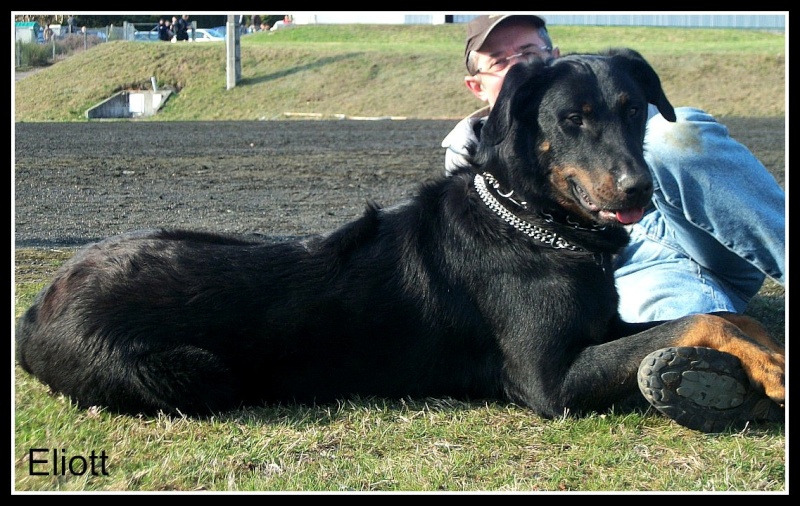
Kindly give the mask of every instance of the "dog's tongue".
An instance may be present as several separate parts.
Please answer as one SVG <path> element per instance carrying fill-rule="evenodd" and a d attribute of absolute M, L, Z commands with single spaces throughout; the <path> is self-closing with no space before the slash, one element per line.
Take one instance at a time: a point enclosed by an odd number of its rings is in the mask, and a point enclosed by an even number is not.
<path fill-rule="evenodd" d="M 637 222 L 643 217 L 644 212 L 644 208 L 639 207 L 625 210 L 621 210 L 616 212 L 616 217 L 619 222 L 626 225 Z"/>

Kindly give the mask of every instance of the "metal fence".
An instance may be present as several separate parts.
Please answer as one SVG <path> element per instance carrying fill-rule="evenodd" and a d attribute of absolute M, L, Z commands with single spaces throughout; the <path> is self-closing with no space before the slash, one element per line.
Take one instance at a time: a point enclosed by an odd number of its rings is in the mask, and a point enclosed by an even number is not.
<path fill-rule="evenodd" d="M 28 33 L 23 29 L 17 29 L 15 49 L 15 67 L 40 66 L 49 64 L 61 57 L 67 56 L 74 53 L 86 50 L 109 39 L 110 33 L 101 29 L 88 29 L 74 33 L 56 30 L 44 31 L 37 33 Z"/>
<path fill-rule="evenodd" d="M 99 28 L 82 28 L 74 32 L 68 31 L 67 26 L 53 25 L 42 27 L 35 23 L 28 23 L 18 24 L 15 28 L 15 67 L 42 66 L 53 62 L 59 59 L 109 41 L 159 41 L 157 26 L 152 23 L 134 23 L 124 22 L 120 25 L 111 25 Z M 196 22 L 192 22 L 190 28 L 190 37 L 196 28 Z"/>

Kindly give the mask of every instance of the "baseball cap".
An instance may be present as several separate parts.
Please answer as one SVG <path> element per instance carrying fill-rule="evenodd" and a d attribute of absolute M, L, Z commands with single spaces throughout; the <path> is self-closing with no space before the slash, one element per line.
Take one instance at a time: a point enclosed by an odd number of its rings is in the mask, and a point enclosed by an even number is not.
<path fill-rule="evenodd" d="M 527 19 L 538 28 L 545 27 L 545 20 L 539 16 L 531 15 L 480 15 L 471 20 L 467 26 L 467 34 L 465 52 L 465 63 L 468 63 L 468 56 L 471 51 L 479 51 L 486 39 L 495 27 L 507 19 L 514 17 L 523 18 Z"/>

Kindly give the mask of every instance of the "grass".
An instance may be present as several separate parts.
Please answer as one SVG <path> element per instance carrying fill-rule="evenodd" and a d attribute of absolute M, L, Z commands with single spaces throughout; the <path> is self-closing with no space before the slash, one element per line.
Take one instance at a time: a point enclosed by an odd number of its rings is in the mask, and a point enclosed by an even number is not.
<path fill-rule="evenodd" d="M 785 493 L 788 489 L 785 427 L 771 425 L 714 435 L 695 433 L 654 414 L 606 414 L 577 419 L 544 420 L 519 407 L 503 403 L 461 402 L 450 399 L 399 400 L 356 399 L 325 406 L 279 406 L 245 409 L 203 419 L 126 417 L 96 409 L 82 410 L 14 367 L 13 374 L 15 409 L 13 491 L 316 491 L 327 492 L 424 491 L 669 491 L 748 491 Z M 59 62 L 16 84 L 15 121 L 84 121 L 84 110 L 119 89 L 149 86 L 150 75 L 180 91 L 152 121 L 272 119 L 289 112 L 430 118 L 459 118 L 479 105 L 461 85 L 463 26 L 328 26 L 302 27 L 245 37 L 242 43 L 242 80 L 234 90 L 225 91 L 224 46 L 118 42 L 103 44 Z M 697 105 L 721 116 L 780 117 L 785 114 L 785 39 L 781 33 L 729 30 L 578 27 L 551 27 L 551 34 L 564 51 L 590 51 L 610 45 L 628 45 L 641 51 L 656 66 L 675 105 Z M 55 269 L 72 254 L 72 250 L 23 249 L 15 252 L 15 318 L 20 315 Z M 108 476 L 30 475 L 31 448 L 64 449 L 68 458 L 106 451 Z M 769 280 L 748 309 L 782 340 L 785 336 L 785 290 Z M 36 471 L 47 465 L 33 462 Z"/>
<path fill-rule="evenodd" d="M 47 395 L 45 386 L 17 371 L 18 389 L 28 390 L 33 404 L 18 408 L 16 434 L 16 489 L 70 491 L 362 491 L 773 491 L 784 490 L 786 469 L 784 427 L 749 429 L 741 433 L 707 435 L 694 432 L 650 415 L 595 415 L 580 419 L 543 420 L 514 405 L 490 403 L 468 403 L 445 399 L 400 400 L 358 399 L 322 406 L 281 406 L 240 410 L 201 420 L 175 417 L 135 418 L 72 407 L 63 397 Z M 107 453 L 106 476 L 31 476 L 29 472 L 31 443 L 64 449 L 67 456 Z M 38 462 L 33 469 L 42 472 L 50 467 Z"/>
<path fill-rule="evenodd" d="M 242 79 L 233 90 L 226 90 L 225 43 L 179 44 L 116 41 L 94 46 L 16 83 L 15 121 L 85 121 L 85 110 L 123 89 L 151 88 L 150 77 L 155 75 L 159 88 L 169 87 L 179 91 L 151 121 L 197 120 L 265 120 L 283 118 L 285 112 L 361 116 L 399 116 L 424 119 L 459 118 L 480 104 L 463 87 L 463 25 L 425 26 L 319 25 L 248 35 L 242 39 L 241 58 Z M 643 53 L 660 73 L 668 96 L 677 105 L 692 104 L 719 116 L 748 116 L 753 110 L 766 117 L 782 116 L 785 111 L 785 39 L 784 34 L 746 30 L 680 29 L 552 26 L 551 33 L 564 52 L 593 51 L 612 45 L 633 47 Z"/>

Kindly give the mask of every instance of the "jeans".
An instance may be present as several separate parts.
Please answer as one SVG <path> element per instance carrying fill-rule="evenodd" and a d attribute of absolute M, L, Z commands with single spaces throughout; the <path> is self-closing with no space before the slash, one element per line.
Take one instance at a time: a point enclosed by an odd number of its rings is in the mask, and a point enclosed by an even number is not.
<path fill-rule="evenodd" d="M 638 223 L 628 226 L 632 243 L 616 258 L 615 275 L 620 298 L 620 314 L 624 320 L 632 322 L 672 319 L 688 314 L 721 311 L 743 312 L 751 298 L 758 292 L 767 275 L 785 285 L 785 192 L 766 169 L 747 148 L 728 136 L 727 128 L 701 109 L 676 108 L 677 121 L 671 124 L 658 115 L 648 121 L 645 143 L 645 157 L 654 178 L 653 209 Z"/>

